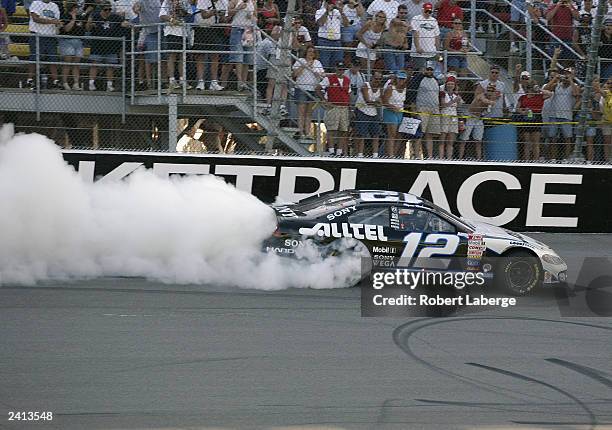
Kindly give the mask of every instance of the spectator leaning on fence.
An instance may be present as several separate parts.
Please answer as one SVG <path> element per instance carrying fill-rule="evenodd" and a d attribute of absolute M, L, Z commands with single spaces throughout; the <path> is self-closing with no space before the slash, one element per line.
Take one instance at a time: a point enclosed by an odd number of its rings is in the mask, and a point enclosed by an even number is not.
<path fill-rule="evenodd" d="M 410 23 L 413 33 L 411 55 L 414 69 L 422 69 L 429 60 L 434 58 L 439 50 L 440 46 L 440 32 L 437 21 L 433 16 L 433 6 L 430 2 L 423 5 L 423 14 L 414 17 Z"/>
<path fill-rule="evenodd" d="M 157 25 L 160 21 L 159 16 L 161 5 L 159 0 L 138 0 L 134 5 L 134 11 L 138 15 L 140 30 L 137 49 L 146 53 L 139 59 L 139 76 L 138 89 L 141 90 L 154 87 L 153 82 L 152 65 L 158 63 L 158 38 L 159 26 Z"/>
<path fill-rule="evenodd" d="M 507 110 L 506 103 L 506 99 L 505 95 L 506 91 L 505 84 L 499 79 L 500 75 L 500 68 L 496 64 L 490 67 L 488 79 L 480 82 L 476 89 L 476 96 L 485 92 L 489 85 L 493 85 L 496 89 L 495 97 L 496 99 L 496 103 L 488 109 L 485 116 L 491 118 L 500 118 L 504 117 Z"/>
<path fill-rule="evenodd" d="M 440 86 L 440 125 L 439 156 L 442 159 L 453 159 L 453 148 L 458 132 L 458 106 L 464 102 L 461 97 L 457 92 L 457 78 L 453 75 L 449 75 L 446 79 L 445 85 Z"/>
<path fill-rule="evenodd" d="M 377 56 L 376 49 L 381 36 L 385 29 L 386 16 L 384 11 L 378 11 L 372 19 L 367 21 L 357 33 L 356 36 L 359 41 L 356 52 L 356 56 L 360 59 L 361 64 L 364 69 L 368 68 L 368 60 L 372 63 L 376 60 Z"/>
<path fill-rule="evenodd" d="M 316 91 L 319 98 L 326 101 L 324 105 L 326 109 L 324 121 L 327 132 L 327 141 L 328 151 L 330 155 L 348 155 L 348 137 L 350 114 L 349 110 L 351 86 L 350 79 L 345 74 L 346 68 L 343 62 L 339 62 L 335 66 L 336 73 L 325 76 L 316 87 Z"/>
<path fill-rule="evenodd" d="M 484 135 L 484 122 L 480 118 L 488 114 L 488 110 L 495 106 L 498 100 L 497 89 L 494 84 L 489 84 L 484 91 L 479 91 L 480 84 L 476 84 L 477 88 L 475 92 L 474 98 L 470 105 L 468 110 L 470 117 L 466 120 L 464 130 L 459 137 L 460 141 L 459 150 L 459 158 L 463 159 L 465 155 L 465 150 L 466 142 L 470 141 L 474 142 L 475 155 L 477 159 L 482 159 L 482 143 Z"/>
<path fill-rule="evenodd" d="M 600 102 L 601 106 L 603 124 L 602 125 L 602 133 L 604 137 L 604 143 L 603 147 L 604 153 L 604 161 L 608 162 L 612 162 L 612 78 L 608 78 L 605 83 L 604 87 L 600 90 L 601 96 Z"/>
<path fill-rule="evenodd" d="M 307 46 L 312 44 L 311 36 L 307 28 L 303 24 L 303 19 L 300 17 L 295 17 L 292 22 L 292 49 L 295 51 L 299 51 Z"/>
<path fill-rule="evenodd" d="M 545 90 L 541 90 L 531 79 L 523 85 L 524 94 L 519 97 L 516 111 L 520 116 L 520 121 L 524 123 L 535 123 L 532 125 L 524 124 L 522 127 L 525 138 L 521 148 L 521 158 L 524 160 L 538 160 L 540 157 L 540 148 L 542 125 L 542 111 L 545 100 L 551 97 L 552 93 Z"/>
<path fill-rule="evenodd" d="M 89 77 L 89 91 L 96 91 L 96 82 L 98 64 L 106 65 L 107 91 L 114 91 L 113 81 L 114 73 L 114 68 L 107 66 L 119 64 L 119 54 L 122 50 L 122 42 L 117 40 L 97 39 L 101 37 L 121 37 L 126 35 L 125 29 L 129 27 L 129 23 L 120 16 L 112 13 L 112 8 L 110 2 L 103 2 L 99 11 L 89 16 L 87 23 L 86 28 L 95 37 L 91 41 L 91 49 L 90 60 L 92 64 L 90 68 Z"/>
<path fill-rule="evenodd" d="M 336 0 L 325 0 L 322 4 L 321 8 L 317 11 L 315 16 L 318 27 L 318 33 L 317 45 L 320 50 L 320 61 L 324 68 L 326 69 L 343 60 L 343 55 L 341 37 L 341 28 L 348 25 L 348 18 L 345 16 L 341 7 L 339 7 Z"/>
<path fill-rule="evenodd" d="M 267 70 L 266 76 L 268 80 L 266 90 L 266 99 L 267 105 L 263 113 L 267 115 L 270 114 L 276 85 L 279 80 L 282 82 L 281 77 L 281 51 L 278 45 L 283 27 L 275 26 L 270 33 L 270 38 L 265 38 L 257 48 L 259 52 L 257 59 L 261 62 L 257 69 Z M 281 82 L 280 95 L 281 104 L 280 107 L 280 113 L 284 116 L 288 114 L 285 103 L 288 93 L 287 85 Z M 269 66 L 262 58 L 266 58 L 271 64 Z"/>
<path fill-rule="evenodd" d="M 60 10 L 57 4 L 49 0 L 35 0 L 30 7 L 30 14 L 29 29 L 31 33 L 40 35 L 39 39 L 31 35 L 29 39 L 30 57 L 30 61 L 36 61 L 37 43 L 39 48 L 39 61 L 57 62 L 57 38 L 53 37 L 57 34 L 62 22 L 60 19 Z M 28 65 L 28 77 L 26 84 L 30 89 L 35 89 L 34 77 L 36 69 L 36 64 L 32 63 Z M 56 63 L 49 66 L 52 79 L 52 88 L 60 88 Z"/>
<path fill-rule="evenodd" d="M 219 91 L 223 89 L 218 82 L 220 58 L 221 53 L 227 49 L 227 38 L 225 35 L 225 28 L 220 25 L 224 21 L 228 6 L 227 0 L 198 0 L 197 5 L 197 12 L 194 22 L 194 50 L 209 51 L 217 51 L 207 54 L 195 54 L 198 84 L 195 89 L 200 90 L 205 90 L 205 82 L 206 56 L 210 61 L 210 80 L 209 89 L 212 91 Z"/>
<path fill-rule="evenodd" d="M 395 148 L 399 145 L 398 130 L 403 118 L 403 111 L 407 93 L 407 75 L 405 71 L 400 71 L 391 76 L 391 79 L 385 84 L 382 95 L 383 115 L 383 121 L 386 125 L 387 131 L 387 139 L 385 143 L 385 155 L 389 157 L 396 157 L 399 151 Z M 400 155 L 404 155 L 403 154 L 400 147 Z"/>
<path fill-rule="evenodd" d="M 573 69 L 564 69 L 560 76 L 556 76 L 548 83 L 544 86 L 544 90 L 554 92 L 551 99 L 550 110 L 553 116 L 549 120 L 553 123 L 546 126 L 547 136 L 551 142 L 552 153 L 551 155 L 553 159 L 562 157 L 567 158 L 572 148 L 571 145 L 573 133 L 572 128 L 573 115 L 577 100 L 580 95 L 580 89 L 574 81 Z M 560 131 L 563 137 L 563 142 L 556 139 Z"/>
<path fill-rule="evenodd" d="M 316 86 L 324 76 L 324 69 L 320 61 L 316 59 L 317 54 L 314 46 L 310 46 L 305 49 L 304 57 L 297 60 L 293 66 L 293 75 L 296 84 L 295 93 L 295 97 L 298 107 L 298 130 L 294 137 L 297 139 L 310 137 L 311 131 L 312 112 L 314 107 L 315 91 Z"/>
<path fill-rule="evenodd" d="M 189 30 L 184 24 L 184 18 L 189 14 L 190 6 L 186 0 L 164 0 L 161 7 L 159 14 L 161 21 L 165 22 L 164 29 L 164 38 L 165 50 L 174 51 L 167 54 L 167 61 L 168 89 L 172 90 L 180 87 L 176 81 L 175 70 L 177 58 L 180 58 L 179 65 L 180 83 L 186 85 L 186 77 L 182 76 L 184 68 L 183 63 L 187 60 L 181 52 L 184 48 L 183 39 L 189 36 Z"/>
<path fill-rule="evenodd" d="M 83 41 L 79 38 L 85 35 L 86 20 L 83 14 L 79 13 L 78 3 L 67 3 L 66 11 L 62 18 L 61 34 L 69 36 L 74 36 L 74 38 L 62 38 L 59 42 L 59 51 L 65 64 L 62 67 L 62 83 L 64 90 L 82 90 L 80 83 L 80 66 L 77 65 L 71 66 L 70 63 L 81 63 L 83 55 Z M 71 71 L 72 73 L 73 83 L 72 88 L 68 82 Z"/>
<path fill-rule="evenodd" d="M 379 70 L 375 70 L 372 75 L 371 82 L 364 82 L 359 91 L 356 103 L 355 115 L 356 149 L 358 157 L 363 157 L 364 153 L 364 140 L 367 139 L 372 143 L 372 157 L 377 159 L 379 148 L 379 137 L 381 133 L 381 122 L 379 116 L 379 109 L 382 102 L 381 98 L 382 94 L 382 75 Z"/>
<path fill-rule="evenodd" d="M 434 76 L 435 63 L 432 61 L 428 61 L 423 70 L 422 78 L 418 84 L 416 92 L 416 98 L 415 105 L 421 121 L 421 128 L 426 146 L 427 154 L 429 158 L 434 158 L 433 142 L 434 136 L 440 135 L 440 90 L 438 82 Z"/>
<path fill-rule="evenodd" d="M 599 75 L 593 75 L 593 91 L 591 95 L 590 108 L 587 118 L 587 127 L 585 131 L 586 143 L 585 149 L 587 162 L 593 162 L 595 159 L 594 149 L 593 145 L 596 134 L 602 119 L 601 101 L 602 93 L 599 81 Z"/>

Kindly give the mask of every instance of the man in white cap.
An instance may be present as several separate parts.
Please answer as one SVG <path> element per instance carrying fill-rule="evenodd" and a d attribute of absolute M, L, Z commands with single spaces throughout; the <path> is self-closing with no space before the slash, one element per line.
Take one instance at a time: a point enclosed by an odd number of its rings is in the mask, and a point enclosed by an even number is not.
<path fill-rule="evenodd" d="M 437 20 L 433 16 L 433 4 L 428 2 L 423 5 L 423 14 L 415 16 L 410 23 L 413 33 L 411 55 L 413 62 L 414 69 L 420 69 L 424 67 L 427 61 L 435 57 L 440 48 L 440 31 Z"/>
<path fill-rule="evenodd" d="M 440 90 L 438 82 L 434 76 L 435 62 L 429 60 L 425 66 L 422 79 L 417 89 L 416 98 L 416 108 L 417 112 L 422 113 L 419 117 L 421 120 L 421 128 L 424 135 L 423 137 L 426 145 L 427 154 L 428 158 L 433 158 L 433 135 L 440 135 Z"/>

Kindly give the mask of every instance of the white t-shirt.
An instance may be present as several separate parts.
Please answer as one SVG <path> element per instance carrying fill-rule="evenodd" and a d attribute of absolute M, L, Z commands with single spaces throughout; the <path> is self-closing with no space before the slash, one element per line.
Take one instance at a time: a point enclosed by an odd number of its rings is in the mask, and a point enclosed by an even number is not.
<path fill-rule="evenodd" d="M 172 26 L 167 23 L 164 27 L 164 36 L 172 35 L 180 37 L 184 36 L 183 35 L 183 28 L 184 28 L 182 24 Z M 164 0 L 160 9 L 159 17 L 172 15 L 171 10 L 172 4 L 172 0 Z M 181 7 L 187 11 L 191 11 L 190 5 L 185 1 L 181 1 Z M 187 37 L 187 30 L 185 34 Z"/>
<path fill-rule="evenodd" d="M 393 19 L 397 16 L 399 3 L 395 0 L 386 1 L 384 0 L 374 0 L 367 9 L 367 15 L 373 16 L 381 10 L 385 12 L 386 16 L 386 26 L 388 27 L 392 19 Z"/>
<path fill-rule="evenodd" d="M 320 76 L 324 73 L 324 69 L 322 65 L 319 60 L 314 60 L 314 61 L 311 67 L 307 66 L 296 80 L 297 88 L 298 88 L 304 91 L 314 91 L 316 86 L 321 80 Z M 305 58 L 300 58 L 294 63 L 293 68 L 294 70 L 299 68 L 307 62 Z"/>
<path fill-rule="evenodd" d="M 303 37 L 303 43 L 311 42 L 312 39 L 311 38 L 309 30 L 304 26 L 300 26 L 300 27 L 298 30 L 297 35 L 298 37 L 301 36 Z"/>
<path fill-rule="evenodd" d="M 378 110 L 376 106 L 366 104 L 362 91 L 364 87 L 368 95 L 368 97 L 371 102 L 381 101 L 382 91 L 380 87 L 374 92 L 369 82 L 365 82 L 360 90 L 359 90 L 357 99 L 356 106 L 360 111 L 369 116 L 377 116 Z"/>
<path fill-rule="evenodd" d="M 251 0 L 239 0 L 236 5 L 237 6 L 241 5 L 242 3 L 246 3 L 246 7 L 237 11 L 234 15 L 231 22 L 233 26 L 240 26 L 245 27 L 253 25 L 254 21 L 255 3 Z"/>
<path fill-rule="evenodd" d="M 334 9 L 331 14 L 329 14 L 325 23 L 321 26 L 319 26 L 318 33 L 318 37 L 321 38 L 331 40 L 340 40 L 341 36 L 341 32 L 342 20 L 340 12 L 338 10 Z M 325 6 L 316 11 L 315 17 L 316 22 L 325 14 L 326 10 Z"/>
<path fill-rule="evenodd" d="M 440 31 L 437 20 L 432 17 L 427 18 L 422 15 L 416 15 L 411 21 L 411 27 L 414 32 L 418 33 L 420 46 L 424 53 L 416 53 L 416 47 L 414 37 L 412 43 L 412 56 L 419 57 L 430 57 L 435 54 L 436 50 L 435 38 L 440 36 Z"/>
<path fill-rule="evenodd" d="M 352 8 L 345 4 L 343 7 L 343 10 L 344 14 L 349 21 L 349 26 L 354 25 L 360 25 L 361 21 L 361 19 L 358 14 L 357 12 L 357 8 Z"/>
<path fill-rule="evenodd" d="M 219 23 L 219 16 L 227 14 L 228 4 L 228 0 L 218 0 L 214 1 L 214 6 L 212 0 L 197 0 L 197 4 L 196 6 L 199 11 L 208 12 L 217 10 L 223 12 L 223 14 L 215 15 L 208 18 L 203 18 L 201 14 L 197 14 L 194 20 L 196 24 L 205 25 L 211 25 Z"/>
<path fill-rule="evenodd" d="M 30 6 L 29 11 L 43 18 L 52 19 L 60 19 L 60 13 L 58 5 L 51 1 L 47 2 L 44 2 L 40 0 L 35 0 Z M 30 17 L 29 25 L 29 29 L 31 32 L 45 35 L 54 35 L 58 34 L 58 28 L 53 24 L 41 24 L 33 21 L 32 17 Z"/>

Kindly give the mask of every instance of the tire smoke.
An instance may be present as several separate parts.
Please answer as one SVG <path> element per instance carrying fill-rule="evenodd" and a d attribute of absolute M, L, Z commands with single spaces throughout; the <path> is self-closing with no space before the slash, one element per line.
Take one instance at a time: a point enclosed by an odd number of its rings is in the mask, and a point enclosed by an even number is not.
<path fill-rule="evenodd" d="M 91 184 L 83 181 L 75 170 L 64 161 L 60 149 L 48 138 L 35 134 L 14 134 L 11 125 L 5 125 L 0 131 L 0 235 L 2 242 L 0 249 L 0 285 L 30 285 L 43 281 L 87 279 L 105 276 L 125 276 L 142 277 L 167 283 L 193 284 L 209 284 L 273 290 L 295 287 L 326 288 L 346 287 L 355 281 L 355 274 L 359 272 L 360 260 L 354 257 L 311 258 L 309 263 L 288 260 L 262 252 L 262 242 L 276 229 L 276 218 L 272 209 L 250 194 L 238 190 L 213 175 L 161 178 L 146 169 L 140 169 L 121 181 Z"/>

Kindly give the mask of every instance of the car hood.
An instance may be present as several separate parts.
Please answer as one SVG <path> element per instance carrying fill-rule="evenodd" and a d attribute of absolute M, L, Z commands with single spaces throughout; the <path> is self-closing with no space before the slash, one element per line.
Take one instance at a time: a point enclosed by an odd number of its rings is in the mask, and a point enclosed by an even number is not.
<path fill-rule="evenodd" d="M 486 237 L 526 242 L 541 249 L 548 249 L 548 246 L 524 234 L 515 232 L 504 228 L 483 222 L 473 221 L 469 221 L 475 228 L 475 233 L 479 233 Z"/>

